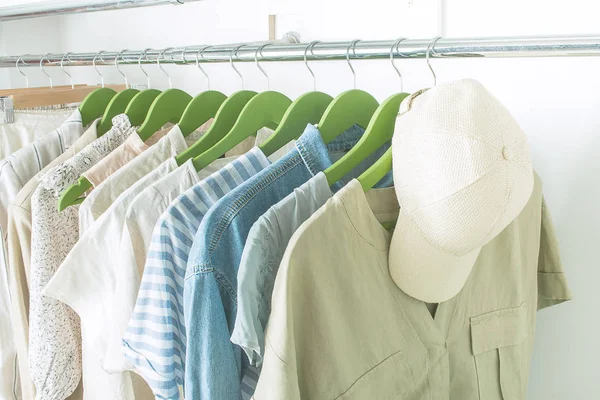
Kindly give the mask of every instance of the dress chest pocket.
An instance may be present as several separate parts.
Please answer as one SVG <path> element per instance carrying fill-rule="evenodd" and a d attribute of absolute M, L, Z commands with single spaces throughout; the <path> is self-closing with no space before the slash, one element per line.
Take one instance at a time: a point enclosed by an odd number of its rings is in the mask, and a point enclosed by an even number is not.
<path fill-rule="evenodd" d="M 523 367 L 523 346 L 528 334 L 526 304 L 522 303 L 520 307 L 502 309 L 470 318 L 472 351 L 476 366 L 480 400 L 524 400 L 524 383 L 522 377 L 524 372 Z"/>

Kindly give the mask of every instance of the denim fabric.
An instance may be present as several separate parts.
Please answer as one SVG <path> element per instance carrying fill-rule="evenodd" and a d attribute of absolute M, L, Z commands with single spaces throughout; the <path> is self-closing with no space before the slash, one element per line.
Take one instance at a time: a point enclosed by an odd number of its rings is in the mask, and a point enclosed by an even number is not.
<path fill-rule="evenodd" d="M 365 130 L 355 125 L 325 146 L 317 128 L 310 124 L 296 143 L 296 147 L 280 159 L 223 197 L 206 214 L 195 237 L 189 256 L 184 286 L 184 316 L 188 334 L 187 339 L 185 382 L 185 399 L 200 399 L 236 400 L 254 391 L 255 379 L 242 378 L 242 373 L 249 363 L 240 347 L 231 343 L 230 338 L 234 326 L 237 309 L 237 272 L 245 242 L 249 231 L 256 220 L 273 205 L 318 173 L 328 167 L 359 140 Z M 359 175 L 390 146 L 386 146 L 356 168 L 344 182 Z M 343 182 L 337 182 L 331 187 L 335 191 L 343 187 Z"/>

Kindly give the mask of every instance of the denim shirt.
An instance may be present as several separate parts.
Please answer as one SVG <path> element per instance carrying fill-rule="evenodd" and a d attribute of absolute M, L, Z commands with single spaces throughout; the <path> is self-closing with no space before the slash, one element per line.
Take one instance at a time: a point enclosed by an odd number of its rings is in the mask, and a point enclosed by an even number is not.
<path fill-rule="evenodd" d="M 246 369 L 248 362 L 240 347 L 231 343 L 230 337 L 234 327 L 237 308 L 237 273 L 245 242 L 250 229 L 256 220 L 271 207 L 319 172 L 329 167 L 333 162 L 355 145 L 365 131 L 361 127 L 354 126 L 325 145 L 317 128 L 309 124 L 305 131 L 297 141 L 294 149 L 219 200 L 206 214 L 194 239 L 188 261 L 184 285 L 184 316 L 188 334 L 187 339 L 185 382 L 185 399 L 200 399 L 238 400 L 253 394 L 257 376 L 256 372 L 247 373 L 243 380 L 242 372 Z M 345 177 L 344 181 L 349 181 L 365 170 L 386 151 L 389 145 L 381 148 Z M 343 182 L 337 182 L 331 187 L 335 192 L 343 186 Z"/>

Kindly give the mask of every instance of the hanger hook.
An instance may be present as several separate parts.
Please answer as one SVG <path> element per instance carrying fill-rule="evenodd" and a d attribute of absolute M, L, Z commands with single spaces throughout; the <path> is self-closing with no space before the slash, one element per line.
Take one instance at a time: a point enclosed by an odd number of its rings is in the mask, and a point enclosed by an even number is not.
<path fill-rule="evenodd" d="M 390 61 L 398 76 L 400 80 L 400 92 L 403 92 L 403 78 L 401 73 L 397 66 L 396 66 L 394 58 L 394 49 L 396 53 L 397 51 L 398 53 L 398 45 L 403 41 L 407 39 L 408 38 L 398 38 L 392 45 L 390 49 Z"/>
<path fill-rule="evenodd" d="M 204 69 L 200 66 L 199 57 L 202 56 L 203 58 L 203 54 L 205 50 L 214 46 L 206 46 L 196 52 L 196 66 L 200 71 L 206 78 L 207 80 L 208 90 L 210 90 L 211 89 L 210 78 L 209 76 Z"/>
<path fill-rule="evenodd" d="M 427 65 L 431 72 L 433 77 L 434 85 L 435 87 L 437 84 L 437 79 L 436 74 L 430 63 L 430 50 L 432 51 L 431 52 L 435 53 L 434 47 L 436 43 L 442 37 L 438 36 L 433 39 L 429 44 L 426 51 L 426 59 Z"/>
<path fill-rule="evenodd" d="M 51 77 L 45 70 L 43 66 L 43 60 L 46 58 L 50 62 L 48 58 L 48 57 L 50 53 L 46 53 L 41 57 L 40 62 L 39 64 L 42 71 L 48 78 L 50 83 L 50 89 L 53 89 L 53 81 Z"/>
<path fill-rule="evenodd" d="M 122 56 L 124 52 L 128 51 L 125 49 L 117 53 L 117 55 L 115 57 L 114 64 L 117 70 L 123 77 L 125 81 L 125 86 L 127 90 L 129 87 L 128 79 L 126 75 L 121 69 L 118 62 L 119 58 L 121 58 L 124 60 Z"/>
<path fill-rule="evenodd" d="M 29 80 L 25 73 L 20 69 L 19 64 L 21 62 L 25 65 L 27 65 L 25 61 L 23 61 L 24 56 L 23 55 L 17 58 L 16 65 L 15 65 L 18 72 L 25 78 L 26 82 L 26 88 L 29 88 Z"/>
<path fill-rule="evenodd" d="M 172 47 L 168 48 L 167 48 L 160 52 L 157 58 L 157 65 L 166 76 L 168 79 L 169 84 L 169 88 L 172 89 L 172 81 L 170 76 L 166 70 L 161 66 L 160 61 L 161 56 L 162 56 L 168 51 L 172 49 Z M 166 56 L 165 59 L 166 61 Z"/>
<path fill-rule="evenodd" d="M 96 60 L 100 55 L 100 54 L 104 51 L 100 50 L 95 55 L 93 59 L 92 64 L 95 70 L 99 76 L 101 80 L 101 87 L 103 88 L 105 87 L 104 82 L 104 78 L 103 76 L 98 69 L 96 65 Z"/>
<path fill-rule="evenodd" d="M 347 48 L 346 57 L 347 62 L 353 76 L 353 86 L 355 90 L 356 88 L 356 76 L 355 71 L 350 61 L 350 49 L 353 49 L 354 56 L 355 54 L 356 56 L 355 49 L 356 44 L 361 40 L 359 39 L 355 39 L 357 40 L 353 40 Z"/>
<path fill-rule="evenodd" d="M 233 58 L 234 52 L 237 55 L 238 50 L 245 45 L 243 44 L 236 47 L 231 51 L 229 59 L 230 63 L 230 65 L 239 77 L 240 77 L 242 85 L 242 90 L 244 90 L 244 79 L 242 75 L 238 69 L 235 66 L 233 62 Z"/>
<path fill-rule="evenodd" d="M 262 45 L 258 47 L 255 53 L 255 63 L 258 68 L 266 78 L 267 80 L 267 87 L 269 91 L 270 89 L 270 79 L 268 75 L 265 70 L 261 67 L 258 60 L 258 57 L 259 51 L 262 58 L 262 50 L 267 46 L 271 44 L 269 43 Z"/>
<path fill-rule="evenodd" d="M 146 78 L 147 88 L 149 89 L 151 88 L 151 84 L 149 75 L 144 69 L 142 66 L 142 58 L 146 56 L 147 52 L 151 50 L 150 48 L 146 48 L 141 52 L 139 57 L 138 60 L 138 66 Z M 146 59 L 147 61 L 147 56 Z"/>
<path fill-rule="evenodd" d="M 70 83 L 71 88 L 74 89 L 74 84 L 72 76 L 65 70 L 64 65 L 64 59 L 66 58 L 70 61 L 68 58 L 68 57 L 70 53 L 65 53 L 61 59 L 60 64 L 60 66 L 64 74 L 65 74 L 69 77 Z"/>
<path fill-rule="evenodd" d="M 313 91 L 316 91 L 316 79 L 315 75 L 313 71 L 310 67 L 307 60 L 307 53 L 309 49 L 311 50 L 311 54 L 314 55 L 312 51 L 314 47 L 317 43 L 321 42 L 317 40 L 310 42 L 306 47 L 304 51 L 304 63 L 306 67 L 310 73 L 313 79 Z"/>

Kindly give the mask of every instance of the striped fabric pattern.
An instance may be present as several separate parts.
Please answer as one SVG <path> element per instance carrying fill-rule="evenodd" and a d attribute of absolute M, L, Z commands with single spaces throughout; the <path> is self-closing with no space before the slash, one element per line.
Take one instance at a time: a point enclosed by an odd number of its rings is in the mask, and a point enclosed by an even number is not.
<path fill-rule="evenodd" d="M 136 304 L 126 332 L 123 339 L 123 353 L 133 366 L 133 370 L 142 376 L 152 389 L 157 399 L 180 399 L 180 388 L 183 384 L 185 367 L 186 331 L 183 313 L 183 290 L 187 261 L 194 237 L 203 217 L 211 206 L 227 193 L 269 165 L 269 161 L 257 147 L 248 152 L 194 186 L 178 197 L 161 216 L 154 229 Z M 248 390 L 253 391 L 255 384 L 250 380 Z"/>

